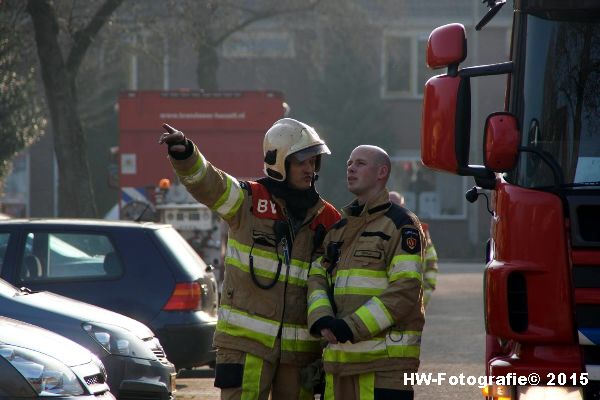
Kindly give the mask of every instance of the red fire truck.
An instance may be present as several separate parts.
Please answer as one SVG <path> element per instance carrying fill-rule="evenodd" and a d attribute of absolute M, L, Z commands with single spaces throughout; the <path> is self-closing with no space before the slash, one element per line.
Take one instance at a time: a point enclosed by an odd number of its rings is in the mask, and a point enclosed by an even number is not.
<path fill-rule="evenodd" d="M 449 24 L 436 29 L 430 34 L 427 51 L 427 62 L 430 68 L 447 68 L 446 73 L 432 78 L 425 84 L 421 149 L 423 163 L 429 168 L 475 178 L 476 186 L 467 192 L 467 200 L 474 201 L 486 191 L 491 191 L 490 208 L 492 215 L 484 283 L 484 305 L 486 333 L 486 372 L 491 379 L 483 394 L 489 399 L 600 399 L 600 2 L 595 0 L 515 0 L 510 61 L 493 65 L 458 68 L 466 57 L 466 34 L 462 24 Z M 483 130 L 483 165 L 470 165 L 470 81 L 477 77 L 507 74 L 505 110 L 488 115 Z M 488 0 L 490 10 L 478 25 L 479 29 L 490 20 L 506 0 Z"/>
<path fill-rule="evenodd" d="M 178 90 L 174 91 L 130 91 L 122 93 L 119 98 L 119 156 L 120 218 L 125 219 L 154 220 L 172 224 L 205 258 L 208 263 L 212 263 L 220 251 L 222 234 L 218 217 L 203 205 L 196 202 L 178 182 L 166 157 L 166 149 L 158 144 L 158 138 L 162 130 L 162 124 L 167 123 L 184 132 L 214 165 L 241 180 L 262 177 L 262 142 L 264 134 L 273 123 L 284 116 L 286 108 L 282 94 L 274 91 L 223 91 L 211 93 L 200 91 Z"/>

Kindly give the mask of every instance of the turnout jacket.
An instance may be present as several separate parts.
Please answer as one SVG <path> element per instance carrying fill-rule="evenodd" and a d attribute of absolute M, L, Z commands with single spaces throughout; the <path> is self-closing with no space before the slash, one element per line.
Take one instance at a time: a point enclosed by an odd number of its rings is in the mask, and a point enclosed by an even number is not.
<path fill-rule="evenodd" d="M 333 226 L 326 236 L 323 245 L 328 251 L 313 263 L 308 280 L 308 323 L 311 328 L 320 318 L 329 317 L 343 318 L 353 333 L 353 342 L 327 344 L 323 354 L 325 372 L 342 375 L 352 375 L 378 371 L 395 371 L 416 372 L 419 362 L 421 335 L 424 323 L 422 275 L 424 233 L 416 216 L 405 208 L 389 202 L 388 192 L 385 188 L 377 197 L 358 210 L 356 202 L 342 209 L 343 218 Z M 313 334 L 320 336 L 320 332 L 312 330 Z"/>
<path fill-rule="evenodd" d="M 242 182 L 213 166 L 204 157 L 194 144 L 191 156 L 183 160 L 170 159 L 176 173 L 182 183 L 194 198 L 219 214 L 229 224 L 229 229 L 225 263 L 225 272 L 216 330 L 213 343 L 215 347 L 237 350 L 250 353 L 268 361 L 299 365 L 305 365 L 320 357 L 321 347 L 318 340 L 308 333 L 306 321 L 306 304 L 307 277 L 311 260 L 319 254 L 320 243 L 315 243 L 315 235 L 322 241 L 326 230 L 339 220 L 340 215 L 334 207 L 321 199 L 308 211 L 305 218 L 295 232 L 289 220 L 283 200 L 272 196 L 264 185 L 256 182 Z M 288 241 L 287 255 L 283 241 Z"/>
<path fill-rule="evenodd" d="M 438 258 L 437 253 L 431 238 L 428 227 L 428 224 L 422 223 L 423 230 L 425 235 L 425 249 L 423 271 L 424 295 L 424 302 L 426 306 L 432 293 L 436 288 L 438 271 L 439 271 L 437 262 Z"/>

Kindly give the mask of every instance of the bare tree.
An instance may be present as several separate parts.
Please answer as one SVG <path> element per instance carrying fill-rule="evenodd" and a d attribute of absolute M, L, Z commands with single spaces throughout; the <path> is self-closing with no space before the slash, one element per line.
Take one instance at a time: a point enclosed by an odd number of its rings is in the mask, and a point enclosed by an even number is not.
<path fill-rule="evenodd" d="M 43 132 L 46 122 L 42 114 L 40 103 L 35 95 L 35 70 L 31 67 L 27 52 L 28 46 L 28 39 L 25 31 L 29 28 L 23 2 L 8 2 L 0 3 L 0 127 L 0 143 L 0 188 L 3 187 L 4 181 L 11 167 L 12 161 L 15 155 L 35 141 Z"/>
<path fill-rule="evenodd" d="M 76 79 L 79 68 L 94 38 L 123 0 L 105 0 L 93 15 L 85 22 L 75 19 L 73 14 L 68 15 L 64 24 L 60 24 L 54 4 L 47 0 L 28 0 L 27 11 L 32 19 L 46 97 L 52 123 L 55 152 L 59 171 L 58 184 L 59 198 L 58 205 L 59 215 L 67 217 L 96 217 L 97 211 L 91 181 L 84 135 L 78 109 Z M 71 42 L 65 58 L 59 35 L 67 34 Z"/>
<path fill-rule="evenodd" d="M 178 19 L 186 24 L 186 31 L 191 32 L 198 53 L 197 79 L 198 87 L 207 90 L 218 90 L 217 74 L 219 67 L 219 58 L 218 49 L 224 42 L 234 34 L 255 23 L 284 15 L 293 15 L 314 10 L 322 0 L 258 0 L 251 3 L 241 0 L 194 0 L 190 2 L 175 1 L 173 8 L 178 15 Z"/>

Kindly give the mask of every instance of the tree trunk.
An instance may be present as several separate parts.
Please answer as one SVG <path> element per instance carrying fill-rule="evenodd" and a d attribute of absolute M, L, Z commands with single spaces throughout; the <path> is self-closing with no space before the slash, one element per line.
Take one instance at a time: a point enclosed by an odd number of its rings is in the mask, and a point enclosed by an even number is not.
<path fill-rule="evenodd" d="M 74 73 L 67 70 L 58 42 L 58 24 L 55 13 L 46 1 L 30 0 L 27 9 L 31 16 L 33 21 L 38 54 L 46 96 L 52 124 L 54 143 L 54 149 L 58 165 L 58 213 L 60 217 L 97 217 L 97 213 L 87 158 L 85 139 L 78 113 Z"/>
<path fill-rule="evenodd" d="M 46 97 L 52 123 L 55 153 L 58 165 L 58 212 L 60 217 L 97 217 L 97 212 L 87 155 L 86 142 L 78 110 L 76 79 L 78 68 L 92 40 L 110 16 L 123 0 L 106 0 L 101 6 L 85 28 L 75 33 L 73 45 L 66 62 L 58 42 L 59 29 L 58 20 L 54 10 L 48 0 L 28 0 L 27 11 L 31 16 L 33 22 L 37 49 Z"/>

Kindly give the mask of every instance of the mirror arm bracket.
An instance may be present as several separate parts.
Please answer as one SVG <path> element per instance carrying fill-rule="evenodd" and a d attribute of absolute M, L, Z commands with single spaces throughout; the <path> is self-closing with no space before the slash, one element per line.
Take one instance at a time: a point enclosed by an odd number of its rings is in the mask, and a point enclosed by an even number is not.
<path fill-rule="evenodd" d="M 459 72 L 458 68 L 459 64 L 457 63 L 453 64 L 451 64 L 447 66 L 447 75 L 451 77 L 455 77 L 458 76 Z"/>
<path fill-rule="evenodd" d="M 458 73 L 462 77 L 470 77 L 487 76 L 500 75 L 505 74 L 512 73 L 514 66 L 512 61 L 509 61 L 501 63 L 469 67 L 462 68 Z"/>

